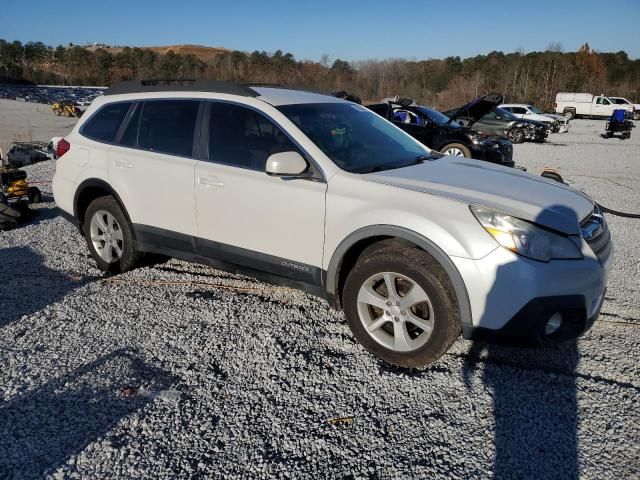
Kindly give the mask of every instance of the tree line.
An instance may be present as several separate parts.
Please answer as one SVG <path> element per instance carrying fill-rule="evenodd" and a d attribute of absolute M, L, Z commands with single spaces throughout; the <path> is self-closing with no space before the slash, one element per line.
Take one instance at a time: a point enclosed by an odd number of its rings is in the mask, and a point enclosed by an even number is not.
<path fill-rule="evenodd" d="M 126 47 L 116 50 L 102 47 L 90 48 L 74 45 L 52 47 L 39 42 L 12 42 L 0 39 L 0 83 L 23 83 L 77 85 L 108 85 L 117 80 L 144 78 L 198 78 L 257 83 L 269 83 L 301 86 L 325 91 L 346 90 L 370 102 L 394 95 L 415 98 L 418 102 L 444 109 L 460 105 L 475 97 L 493 91 L 500 92 L 508 102 L 531 102 L 543 108 L 550 108 L 558 91 L 571 91 L 624 96 L 638 102 L 640 95 L 640 60 L 631 60 L 624 51 L 613 53 L 598 53 L 585 44 L 576 52 L 563 52 L 561 44 L 550 44 L 546 51 L 505 53 L 498 51 L 463 59 L 453 56 L 442 59 L 412 60 L 394 59 L 353 62 L 337 59 L 331 62 L 326 54 L 319 61 L 297 60 L 291 53 L 256 51 L 250 53 L 238 51 L 222 51 L 205 62 L 193 54 L 181 54 L 170 50 L 163 54 L 146 48 Z"/>

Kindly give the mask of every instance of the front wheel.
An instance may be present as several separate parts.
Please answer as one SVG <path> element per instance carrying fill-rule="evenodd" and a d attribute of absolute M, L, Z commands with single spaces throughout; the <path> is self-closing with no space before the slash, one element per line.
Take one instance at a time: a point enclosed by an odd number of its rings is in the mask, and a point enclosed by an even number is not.
<path fill-rule="evenodd" d="M 453 143 L 447 145 L 441 149 L 441 153 L 452 156 L 471 158 L 471 153 L 468 147 L 462 144 L 458 143 Z"/>
<path fill-rule="evenodd" d="M 405 248 L 400 250 L 381 250 L 366 257 L 358 263 L 349 274 L 345 283 L 343 298 L 346 317 L 353 334 L 366 350 L 388 363 L 404 367 L 423 367 L 436 361 L 447 351 L 460 332 L 459 310 L 453 289 L 446 273 L 434 258 L 417 248 Z"/>
<path fill-rule="evenodd" d="M 133 230 L 123 211 L 115 199 L 109 195 L 95 199 L 89 206 L 86 212 L 84 222 L 84 232 L 86 241 L 91 254 L 100 269 L 107 272 L 118 273 L 127 271 L 135 267 L 141 259 L 141 254 L 135 250 Z"/>
<path fill-rule="evenodd" d="M 525 135 L 524 131 L 520 128 L 515 128 L 517 129 L 513 129 L 508 132 L 508 138 L 512 143 L 517 144 L 523 143 L 525 139 Z"/>

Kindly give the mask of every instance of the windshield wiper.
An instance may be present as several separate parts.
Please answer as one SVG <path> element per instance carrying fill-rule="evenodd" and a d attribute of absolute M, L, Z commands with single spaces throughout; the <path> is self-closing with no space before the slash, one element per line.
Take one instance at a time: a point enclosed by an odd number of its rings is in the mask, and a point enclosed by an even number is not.
<path fill-rule="evenodd" d="M 359 171 L 358 173 L 373 173 L 388 170 L 403 168 L 414 165 L 424 163 L 425 161 L 437 159 L 445 155 L 443 155 L 438 152 L 430 152 L 430 155 L 419 155 L 410 162 L 405 164 L 378 165 L 365 169 Z"/>

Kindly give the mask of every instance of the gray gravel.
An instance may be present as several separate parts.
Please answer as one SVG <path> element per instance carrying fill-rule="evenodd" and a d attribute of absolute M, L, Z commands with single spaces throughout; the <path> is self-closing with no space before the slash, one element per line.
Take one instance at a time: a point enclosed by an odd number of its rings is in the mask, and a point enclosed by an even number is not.
<path fill-rule="evenodd" d="M 75 229 L 56 215 L 46 183 L 44 203 L 36 206 L 40 217 L 17 230 L 0 234 L 0 281 L 3 286 L 0 313 L 0 479 L 65 478 L 413 478 L 638 478 L 640 474 L 640 351 L 639 221 L 609 217 L 616 244 L 616 261 L 601 319 L 577 344 L 551 349 L 516 349 L 459 340 L 437 365 L 421 371 L 405 371 L 381 364 L 355 344 L 342 315 L 315 297 L 175 260 L 107 279 L 96 269 Z M 603 122 L 577 120 L 569 134 L 551 135 L 552 144 L 516 145 L 516 160 L 531 171 L 554 166 L 577 186 L 608 207 L 640 212 L 640 133 L 634 132 L 630 141 L 600 139 Z M 48 162 L 27 167 L 31 180 L 50 180 L 55 164 Z"/>

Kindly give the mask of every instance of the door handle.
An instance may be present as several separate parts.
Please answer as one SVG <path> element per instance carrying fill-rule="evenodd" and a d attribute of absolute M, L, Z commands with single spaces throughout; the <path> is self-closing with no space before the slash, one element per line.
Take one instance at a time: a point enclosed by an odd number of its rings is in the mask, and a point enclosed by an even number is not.
<path fill-rule="evenodd" d="M 200 185 L 207 186 L 224 187 L 224 182 L 222 182 L 219 178 L 215 177 L 198 177 L 198 182 Z"/>
<path fill-rule="evenodd" d="M 116 159 L 115 161 L 114 159 L 114 164 L 116 167 L 123 168 L 132 168 L 133 166 L 131 162 L 127 160 L 123 159 Z"/>

